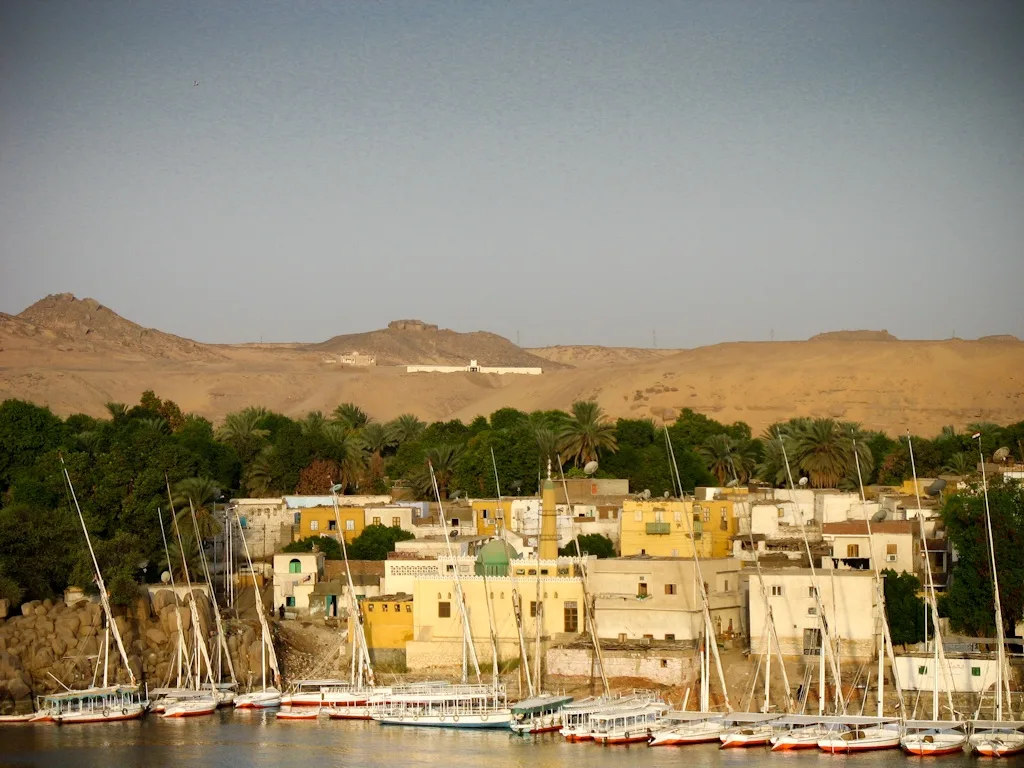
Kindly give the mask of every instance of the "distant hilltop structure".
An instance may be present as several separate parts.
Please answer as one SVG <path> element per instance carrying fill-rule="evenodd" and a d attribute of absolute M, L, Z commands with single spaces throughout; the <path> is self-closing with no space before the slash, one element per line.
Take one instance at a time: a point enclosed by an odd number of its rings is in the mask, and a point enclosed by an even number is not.
<path fill-rule="evenodd" d="M 422 321 L 413 319 L 405 319 L 403 320 L 396 320 L 389 322 L 388 329 L 402 331 L 439 331 L 437 324 L 427 324 Z"/>
<path fill-rule="evenodd" d="M 539 375 L 543 372 L 541 367 L 492 367 L 479 366 L 477 359 L 472 359 L 468 366 L 419 365 L 407 365 L 406 369 L 408 373 L 458 373 L 462 372 L 477 373 L 508 374 Z"/>
<path fill-rule="evenodd" d="M 348 354 L 330 355 L 324 357 L 324 363 L 335 363 L 345 365 L 367 367 L 372 366 L 376 366 L 376 357 L 355 351 Z"/>

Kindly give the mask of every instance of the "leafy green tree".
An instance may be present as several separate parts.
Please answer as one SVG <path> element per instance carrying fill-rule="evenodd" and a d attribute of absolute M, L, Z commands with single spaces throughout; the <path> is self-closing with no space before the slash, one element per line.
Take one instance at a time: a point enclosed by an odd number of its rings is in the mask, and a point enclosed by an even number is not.
<path fill-rule="evenodd" d="M 516 490 L 533 492 L 537 489 L 538 455 L 536 444 L 532 439 L 528 423 L 524 419 L 508 428 L 488 430 L 470 439 L 458 462 L 451 486 L 465 492 L 470 496 L 493 499 L 497 494 L 494 467 L 496 463 L 502 495 L 515 495 Z M 492 449 L 494 458 L 492 463 Z"/>
<path fill-rule="evenodd" d="M 324 552 L 327 560 L 343 560 L 343 555 L 339 541 L 329 536 L 312 536 L 288 544 L 281 549 L 282 552 L 289 553 L 311 552 L 315 546 L 318 551 Z"/>
<path fill-rule="evenodd" d="M 617 557 L 614 544 L 610 538 L 601 534 L 585 534 L 578 536 L 579 548 L 583 555 L 592 555 L 600 559 Z M 564 547 L 558 549 L 559 556 L 573 557 L 577 556 L 576 546 L 573 541 Z"/>
<path fill-rule="evenodd" d="M 398 526 L 386 527 L 380 524 L 367 526 L 347 547 L 350 559 L 359 560 L 386 560 L 389 553 L 395 551 L 395 542 L 411 540 L 415 538 L 414 534 Z"/>
<path fill-rule="evenodd" d="M 413 486 L 420 498 L 433 499 L 434 491 L 430 473 L 430 466 L 432 466 L 438 489 L 442 499 L 447 499 L 461 459 L 465 450 L 462 445 L 441 444 L 426 451 L 425 465 L 413 481 Z"/>
<path fill-rule="evenodd" d="M 73 564 L 86 545 L 76 517 L 72 519 L 67 507 L 55 512 L 22 504 L 16 504 L 0 509 L 0 571 L 21 590 L 25 599 L 43 599 L 58 596 L 68 584 L 67 580 Z"/>
<path fill-rule="evenodd" d="M 944 468 L 946 472 L 963 477 L 975 474 L 978 470 L 977 467 L 978 461 L 977 457 L 965 452 L 961 452 L 953 455 Z"/>
<path fill-rule="evenodd" d="M 490 416 L 489 424 L 490 428 L 495 430 L 510 429 L 520 426 L 524 422 L 528 420 L 528 415 L 524 412 L 514 408 L 506 407 L 494 411 Z"/>
<path fill-rule="evenodd" d="M 890 569 L 882 572 L 884 576 L 884 594 L 886 614 L 893 643 L 905 646 L 925 640 L 924 614 L 925 606 L 924 600 L 918 596 L 921 590 L 921 583 L 917 577 L 912 574 L 904 572 L 899 574 Z"/>
<path fill-rule="evenodd" d="M 563 459 L 572 461 L 577 467 L 597 459 L 600 451 L 614 452 L 617 447 L 614 425 L 605 419 L 603 409 L 594 401 L 578 401 L 573 404 L 571 417 L 559 436 L 560 440 L 560 450 L 564 453 Z"/>
<path fill-rule="evenodd" d="M 233 447 L 243 464 L 248 464 L 261 449 L 270 433 L 268 429 L 261 427 L 260 423 L 265 417 L 265 410 L 257 408 L 247 408 L 242 411 L 228 414 L 222 426 L 216 431 L 216 439 L 226 443 Z"/>
<path fill-rule="evenodd" d="M 651 419 L 621 419 L 616 420 L 615 431 L 616 446 L 621 450 L 626 446 L 631 446 L 638 449 L 642 449 L 654 443 L 659 431 Z"/>
<path fill-rule="evenodd" d="M 21 400 L 6 400 L 0 406 L 0 494 L 10 486 L 16 473 L 33 465 L 40 456 L 59 447 L 67 435 L 63 424 L 50 410 Z"/>
<path fill-rule="evenodd" d="M 948 536 L 958 555 L 944 605 L 953 629 L 972 636 L 995 637 L 995 618 L 991 561 L 988 544 L 984 496 L 979 483 L 964 491 L 948 496 L 943 505 L 942 516 Z M 1024 614 L 1024 485 L 1018 482 L 991 482 L 989 489 L 990 514 L 1005 631 L 1009 636 Z"/>
<path fill-rule="evenodd" d="M 723 485 L 734 479 L 743 482 L 750 477 L 754 468 L 754 461 L 749 440 L 742 443 L 723 433 L 710 436 L 705 443 L 699 450 L 700 455 L 705 459 L 708 469 L 716 478 L 719 484 Z"/>

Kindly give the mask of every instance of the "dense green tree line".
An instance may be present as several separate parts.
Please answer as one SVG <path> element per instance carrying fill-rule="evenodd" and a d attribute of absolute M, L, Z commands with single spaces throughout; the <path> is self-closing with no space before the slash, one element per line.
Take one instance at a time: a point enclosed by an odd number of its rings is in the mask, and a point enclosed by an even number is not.
<path fill-rule="evenodd" d="M 556 474 L 579 475 L 590 460 L 599 460 L 598 477 L 629 478 L 631 489 L 659 495 L 673 489 L 666 442 L 671 442 L 683 488 L 756 479 L 780 486 L 787 485 L 786 458 L 794 481 L 806 476 L 812 486 L 856 487 L 858 459 L 865 482 L 898 483 L 911 474 L 906 442 L 830 419 L 797 419 L 775 425 L 756 438 L 745 423 L 724 424 L 686 408 L 667 425 L 644 419 L 607 419 L 596 402 L 576 402 L 570 411 L 523 412 L 506 407 L 466 424 L 457 420 L 427 424 L 410 414 L 379 423 L 355 404 L 345 402 L 329 413 L 312 412 L 297 420 L 256 406 L 229 414 L 219 426 L 147 391 L 136 406 L 110 402 L 106 419 L 77 414 L 61 419 L 45 408 L 13 399 L 0 405 L 0 594 L 17 599 L 53 596 L 70 583 L 89 586 L 92 572 L 61 465 L 63 458 L 94 541 L 104 574 L 116 597 L 129 595 L 135 581 L 154 580 L 168 565 L 159 528 L 161 510 L 174 570 L 198 556 L 197 540 L 217 534 L 213 505 L 231 496 L 271 496 L 292 493 L 326 493 L 336 483 L 346 492 L 385 492 L 400 484 L 418 499 L 434 498 L 430 467 L 443 498 L 457 491 L 475 497 L 506 496 L 535 494 L 550 461 Z M 949 427 L 933 440 L 914 439 L 918 475 L 933 476 L 944 471 L 973 472 L 978 454 L 969 432 L 980 429 L 985 456 L 1004 445 L 1020 458 L 1024 429 L 1024 422 L 1006 427 L 973 424 L 961 435 Z M 177 514 L 171 518 L 169 494 Z"/>

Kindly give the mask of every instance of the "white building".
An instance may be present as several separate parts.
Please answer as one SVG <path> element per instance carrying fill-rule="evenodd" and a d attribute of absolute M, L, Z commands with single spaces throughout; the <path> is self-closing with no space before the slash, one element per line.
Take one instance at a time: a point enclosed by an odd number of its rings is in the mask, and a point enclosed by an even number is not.
<path fill-rule="evenodd" d="M 693 560 L 688 558 L 633 556 L 622 558 L 593 560 L 588 569 L 588 583 L 595 600 L 595 620 L 600 638 L 623 641 L 644 639 L 678 641 L 694 641 L 704 632 L 703 608 Z M 700 566 L 707 588 L 716 634 L 723 640 L 742 633 L 741 563 L 733 558 L 702 559 Z"/>
<path fill-rule="evenodd" d="M 448 557 L 407 556 L 391 558 L 385 561 L 385 571 L 381 594 L 413 594 L 416 581 L 423 578 L 436 578 L 446 574 L 454 574 L 454 564 L 457 563 L 460 577 L 468 577 L 474 575 L 475 556 L 459 554 L 454 562 Z"/>
<path fill-rule="evenodd" d="M 463 372 L 478 373 L 511 374 L 538 375 L 542 374 L 542 368 L 522 367 L 491 367 L 479 365 L 476 359 L 472 359 L 468 366 L 413 365 L 406 366 L 407 373 L 425 372 L 430 373 L 456 373 Z"/>
<path fill-rule="evenodd" d="M 891 569 L 897 572 L 915 572 L 920 550 L 920 544 L 915 524 L 909 521 L 890 521 L 874 522 L 870 523 L 871 537 L 868 536 L 868 524 L 864 521 L 850 521 L 839 523 L 826 524 L 822 528 L 822 537 L 825 543 L 831 546 L 832 553 L 831 562 L 823 559 L 822 568 L 874 570 L 873 559 L 877 562 L 879 570 Z"/>
<path fill-rule="evenodd" d="M 821 602 L 830 629 L 841 638 L 841 653 L 844 659 L 868 659 L 875 653 L 877 633 L 880 625 L 873 574 L 866 571 L 843 571 L 823 572 L 819 569 L 816 580 Z M 821 647 L 821 635 L 817 601 L 810 569 L 793 568 L 762 571 L 780 646 L 784 655 L 793 656 L 816 655 Z M 762 653 L 767 646 L 766 611 L 756 574 L 745 572 L 745 578 L 749 579 L 749 623 L 753 653 Z"/>
<path fill-rule="evenodd" d="M 231 504 L 235 507 L 251 557 L 255 559 L 268 557 L 282 545 L 292 541 L 292 527 L 298 523 L 294 510 L 289 509 L 282 498 L 240 498 L 231 500 Z M 230 519 L 225 522 L 235 528 L 235 520 Z"/>
<path fill-rule="evenodd" d="M 866 519 L 870 520 L 881 508 L 879 503 L 874 501 L 862 502 L 859 494 L 828 489 L 816 491 L 814 499 L 814 518 L 821 524 L 841 523 L 848 521 L 862 521 Z"/>
<path fill-rule="evenodd" d="M 398 526 L 407 531 L 415 533 L 415 528 L 413 521 L 415 514 L 412 506 L 396 505 L 388 505 L 384 506 L 367 506 L 364 510 L 365 517 L 364 526 L 375 525 Z"/>
<path fill-rule="evenodd" d="M 970 693 L 977 694 L 994 686 L 998 664 L 996 659 L 978 655 L 962 656 L 946 656 L 947 670 L 936 670 L 933 656 L 930 652 L 910 655 L 899 655 L 895 657 L 900 683 L 904 690 L 920 691 L 933 691 L 937 678 L 940 692 L 945 692 L 951 688 L 954 693 Z"/>
<path fill-rule="evenodd" d="M 323 579 L 325 556 L 323 552 L 278 553 L 273 557 L 274 573 L 274 608 L 284 605 L 287 610 L 299 613 L 307 612 L 309 608 L 309 597 L 318 582 Z"/>

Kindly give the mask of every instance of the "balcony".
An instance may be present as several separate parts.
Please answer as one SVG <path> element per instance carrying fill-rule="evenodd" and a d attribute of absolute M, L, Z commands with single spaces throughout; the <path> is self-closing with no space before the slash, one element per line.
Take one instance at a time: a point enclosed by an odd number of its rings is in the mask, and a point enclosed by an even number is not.
<path fill-rule="evenodd" d="M 649 523 L 646 523 L 646 533 L 649 535 L 668 535 L 671 531 L 671 525 L 667 522 L 653 522 Z"/>

